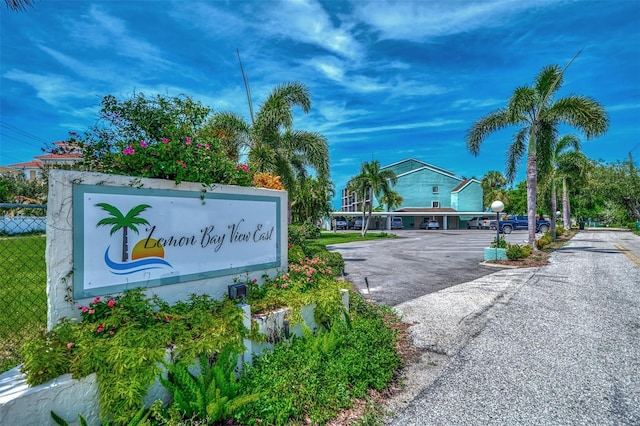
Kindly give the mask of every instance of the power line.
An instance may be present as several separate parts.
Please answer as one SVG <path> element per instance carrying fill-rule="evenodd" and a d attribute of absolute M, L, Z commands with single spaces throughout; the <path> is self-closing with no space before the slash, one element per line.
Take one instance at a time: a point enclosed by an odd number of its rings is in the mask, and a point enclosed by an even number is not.
<path fill-rule="evenodd" d="M 27 137 L 33 139 L 46 143 L 50 142 L 49 141 L 25 130 L 17 127 L 5 122 L 0 122 L 0 126 L 7 128 L 7 129 Z"/>
<path fill-rule="evenodd" d="M 14 140 L 30 146 L 36 147 L 39 149 L 43 148 L 43 146 L 42 145 L 38 145 L 34 143 L 27 141 L 24 140 L 11 135 L 9 135 L 5 133 L 0 133 L 1 136 L 5 138 L 13 139 Z"/>

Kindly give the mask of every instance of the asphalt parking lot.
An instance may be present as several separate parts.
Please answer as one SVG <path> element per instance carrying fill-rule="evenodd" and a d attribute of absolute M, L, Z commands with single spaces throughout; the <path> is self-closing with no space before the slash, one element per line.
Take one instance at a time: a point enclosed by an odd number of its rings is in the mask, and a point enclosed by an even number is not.
<path fill-rule="evenodd" d="M 357 242 L 327 246 L 329 250 L 341 253 L 345 261 L 345 278 L 354 284 L 364 296 L 377 303 L 392 306 L 453 286 L 476 279 L 497 271 L 494 267 L 479 265 L 484 259 L 484 248 L 489 246 L 496 236 L 496 230 L 397 230 L 392 232 L 399 238 Z M 527 241 L 527 231 L 515 231 L 505 237 L 509 243 L 523 244 Z"/>

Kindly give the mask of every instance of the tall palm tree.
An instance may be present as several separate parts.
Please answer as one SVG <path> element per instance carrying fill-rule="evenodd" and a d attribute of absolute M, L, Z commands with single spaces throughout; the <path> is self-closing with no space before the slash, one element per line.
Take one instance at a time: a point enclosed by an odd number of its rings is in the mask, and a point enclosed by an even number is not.
<path fill-rule="evenodd" d="M 371 162 L 365 162 L 361 164 L 360 173 L 349 181 L 347 185 L 349 192 L 356 192 L 361 199 L 362 205 L 362 229 L 361 236 L 365 236 L 372 216 L 373 206 L 373 197 L 380 198 L 391 192 L 391 186 L 397 184 L 397 178 L 396 173 L 389 169 L 381 170 L 379 161 L 373 161 Z M 368 216 L 365 222 L 365 210 L 368 210 Z"/>
<path fill-rule="evenodd" d="M 510 183 L 514 180 L 519 160 L 527 153 L 526 179 L 527 189 L 528 229 L 528 242 L 533 248 L 535 241 L 535 230 L 537 191 L 537 162 L 539 158 L 544 165 L 551 153 L 551 148 L 560 124 L 566 124 L 581 130 L 588 139 L 604 134 L 608 128 L 609 120 L 603 106 L 589 97 L 572 95 L 554 101 L 554 96 L 562 85 L 564 72 L 575 58 L 563 69 L 556 65 L 545 66 L 537 76 L 533 86 L 523 86 L 516 89 L 505 107 L 494 111 L 476 121 L 467 133 L 466 142 L 468 150 L 474 155 L 478 155 L 481 144 L 492 133 L 511 126 L 519 126 L 512 143 L 507 150 L 506 178 Z"/>
<path fill-rule="evenodd" d="M 565 226 L 570 225 L 571 211 L 571 202 L 569 196 L 570 189 L 575 194 L 576 189 L 584 185 L 590 172 L 593 167 L 593 163 L 585 154 L 580 151 L 569 151 L 561 155 L 558 159 L 558 168 L 562 184 L 562 190 L 563 222 Z"/>
<path fill-rule="evenodd" d="M 490 206 L 492 202 L 498 200 L 502 201 L 506 204 L 508 200 L 506 193 L 506 189 L 507 181 L 503 174 L 499 171 L 489 171 L 481 178 L 481 186 L 483 190 L 483 205 L 486 207 Z"/>
<path fill-rule="evenodd" d="M 312 169 L 321 181 L 329 181 L 329 156 L 328 143 L 325 137 L 318 133 L 294 129 L 292 108 L 297 105 L 307 114 L 310 110 L 311 104 L 308 89 L 302 83 L 292 82 L 277 86 L 269 95 L 249 124 L 239 115 L 231 113 L 215 113 L 210 122 L 211 127 L 222 129 L 223 142 L 231 145 L 229 153 L 246 146 L 248 159 L 256 172 L 270 172 L 279 176 L 284 187 L 288 190 L 293 190 L 296 178 L 307 176 L 308 169 Z"/>
<path fill-rule="evenodd" d="M 381 203 L 386 206 L 386 211 L 389 212 L 395 207 L 401 206 L 403 202 L 403 197 L 398 193 L 392 190 L 388 191 L 390 192 L 383 193 L 380 199 Z M 389 214 L 386 219 L 386 229 L 391 229 L 391 217 Z"/>
<path fill-rule="evenodd" d="M 126 262 L 128 259 L 128 242 L 127 229 L 131 229 L 138 234 L 138 228 L 134 225 L 149 224 L 149 222 L 145 219 L 138 217 L 138 215 L 151 206 L 146 204 L 139 205 L 133 208 L 124 216 L 116 207 L 106 203 L 95 204 L 112 215 L 111 216 L 100 220 L 97 224 L 98 226 L 105 225 L 113 225 L 109 235 L 112 235 L 120 229 L 123 229 L 122 250 L 122 262 Z"/>
<path fill-rule="evenodd" d="M 553 239 L 556 240 L 556 217 L 555 213 L 557 209 L 557 183 L 560 179 L 562 183 L 562 194 L 563 222 L 565 225 L 570 224 L 569 219 L 569 210 L 567 188 L 567 179 L 573 167 L 579 165 L 576 163 L 582 156 L 580 152 L 581 144 L 579 138 L 575 135 L 566 135 L 552 143 L 552 151 L 551 156 L 546 160 L 550 163 L 541 168 L 547 172 L 541 176 L 544 184 L 550 186 L 550 193 L 551 223 L 550 232 Z"/>

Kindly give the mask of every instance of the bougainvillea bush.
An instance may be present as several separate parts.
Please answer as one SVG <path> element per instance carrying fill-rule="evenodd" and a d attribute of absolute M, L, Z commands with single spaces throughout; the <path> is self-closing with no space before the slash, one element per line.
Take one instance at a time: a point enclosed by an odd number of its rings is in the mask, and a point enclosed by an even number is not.
<path fill-rule="evenodd" d="M 67 151 L 71 149 L 81 152 L 84 158 L 80 167 L 87 170 L 117 174 L 174 180 L 177 184 L 183 181 L 198 182 L 205 184 L 229 184 L 243 186 L 253 186 L 253 174 L 249 166 L 238 163 L 237 155 L 230 155 L 228 149 L 231 142 L 227 140 L 223 130 L 212 128 L 208 121 L 211 110 L 186 96 L 168 98 L 163 96 L 146 97 L 142 94 L 135 94 L 130 99 L 120 100 L 111 95 L 105 96 L 102 101 L 96 124 L 82 134 L 71 132 L 68 142 L 56 149 Z"/>

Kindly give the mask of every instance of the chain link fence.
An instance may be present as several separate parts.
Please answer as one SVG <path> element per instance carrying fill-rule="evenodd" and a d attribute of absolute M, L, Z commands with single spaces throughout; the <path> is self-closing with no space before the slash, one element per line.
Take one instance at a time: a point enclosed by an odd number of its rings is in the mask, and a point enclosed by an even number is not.
<path fill-rule="evenodd" d="M 0 203 L 0 373 L 22 363 L 19 351 L 20 346 L 30 337 L 46 329 L 47 315 L 45 248 L 46 205 L 8 204 Z"/>

